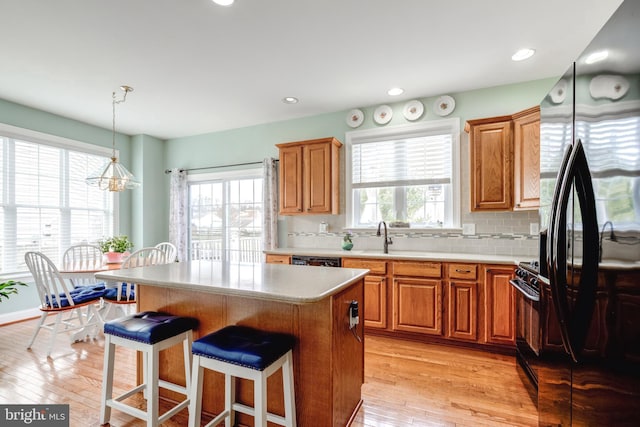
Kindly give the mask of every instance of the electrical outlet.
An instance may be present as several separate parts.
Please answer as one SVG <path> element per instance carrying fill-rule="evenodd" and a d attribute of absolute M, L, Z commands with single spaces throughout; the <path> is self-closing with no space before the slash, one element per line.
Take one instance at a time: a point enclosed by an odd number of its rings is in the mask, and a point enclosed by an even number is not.
<path fill-rule="evenodd" d="M 538 235 L 539 233 L 539 224 L 537 223 L 530 223 L 530 235 Z"/>
<path fill-rule="evenodd" d="M 475 224 L 473 223 L 468 223 L 466 224 L 462 224 L 462 234 L 465 235 L 475 235 Z"/>

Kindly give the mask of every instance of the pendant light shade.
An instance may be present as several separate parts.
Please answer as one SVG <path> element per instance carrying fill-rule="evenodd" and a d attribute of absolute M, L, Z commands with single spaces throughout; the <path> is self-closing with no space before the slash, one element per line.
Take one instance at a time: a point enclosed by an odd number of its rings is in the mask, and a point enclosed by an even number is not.
<path fill-rule="evenodd" d="M 137 188 L 141 183 L 121 164 L 118 161 L 115 150 L 115 108 L 116 104 L 125 102 L 127 94 L 134 89 L 129 86 L 120 86 L 124 93 L 122 100 L 116 100 L 114 91 L 112 94 L 112 109 L 113 113 L 112 128 L 112 156 L 109 162 L 94 173 L 87 177 L 85 181 L 88 185 L 95 186 L 102 190 L 107 190 L 113 192 L 121 192 L 125 190 Z"/>
<path fill-rule="evenodd" d="M 110 162 L 108 163 L 95 174 L 92 174 L 90 177 L 86 178 L 86 183 L 92 186 L 95 186 L 102 190 L 107 190 L 113 192 L 121 192 L 128 189 L 133 189 L 139 187 L 140 183 L 123 165 L 119 163 L 117 157 L 112 157 Z"/>

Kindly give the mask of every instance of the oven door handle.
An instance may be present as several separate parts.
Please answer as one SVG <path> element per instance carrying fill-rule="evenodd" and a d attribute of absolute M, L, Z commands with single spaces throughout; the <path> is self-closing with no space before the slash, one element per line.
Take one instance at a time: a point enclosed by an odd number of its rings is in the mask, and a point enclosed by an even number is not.
<path fill-rule="evenodd" d="M 528 299 L 537 303 L 540 299 L 539 293 L 534 293 L 530 291 L 523 286 L 522 285 L 521 281 L 516 279 L 512 279 L 508 281 L 512 286 L 516 288 L 520 293 Z"/>

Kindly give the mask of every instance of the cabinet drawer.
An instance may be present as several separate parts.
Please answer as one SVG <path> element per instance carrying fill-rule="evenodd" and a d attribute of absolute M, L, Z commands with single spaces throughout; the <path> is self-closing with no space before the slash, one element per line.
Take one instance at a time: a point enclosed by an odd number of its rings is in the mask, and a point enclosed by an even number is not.
<path fill-rule="evenodd" d="M 442 274 L 442 264 L 438 262 L 421 262 L 401 261 L 393 262 L 393 274 L 400 276 L 407 276 L 430 277 L 439 278 Z"/>
<path fill-rule="evenodd" d="M 343 258 L 342 263 L 343 268 L 354 268 L 369 269 L 371 274 L 377 274 L 386 275 L 386 262 L 379 260 L 359 259 L 347 258 Z"/>
<path fill-rule="evenodd" d="M 289 255 L 285 255 L 267 254 L 266 257 L 266 263 L 281 264 L 291 264 L 291 256 Z"/>
<path fill-rule="evenodd" d="M 475 280 L 477 277 L 477 264 L 448 264 L 448 274 L 449 278 Z"/>

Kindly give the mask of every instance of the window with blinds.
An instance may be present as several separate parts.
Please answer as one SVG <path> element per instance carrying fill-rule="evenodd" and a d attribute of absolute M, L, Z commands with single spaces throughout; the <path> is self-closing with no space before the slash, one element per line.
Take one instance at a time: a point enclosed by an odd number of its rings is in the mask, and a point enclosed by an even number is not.
<path fill-rule="evenodd" d="M 114 224 L 114 195 L 85 184 L 85 177 L 109 160 L 109 156 L 82 151 L 81 144 L 71 141 L 67 144 L 53 136 L 51 144 L 41 140 L 42 136 L 30 141 L 28 137 L 0 136 L 0 231 L 0 274 L 26 271 L 23 254 L 28 251 L 41 251 L 55 262 L 59 262 L 63 253 L 69 246 L 82 242 L 94 242 L 105 236 L 113 234 Z"/>
<path fill-rule="evenodd" d="M 573 143 L 574 138 L 582 141 L 588 159 L 596 200 L 597 217 L 600 224 L 610 221 L 616 224 L 617 228 L 633 227 L 640 222 L 640 207 L 637 203 L 640 186 L 640 120 L 636 103 L 634 107 L 625 112 L 606 115 L 607 107 L 591 108 L 580 106 L 581 115 L 577 118 L 573 127 L 570 120 L 548 119 L 541 124 L 541 180 L 540 184 L 541 198 L 541 218 L 546 221 L 563 154 L 569 145 Z"/>
<path fill-rule="evenodd" d="M 400 227 L 429 228 L 459 228 L 458 199 L 458 148 L 459 128 L 459 119 L 449 119 L 397 127 L 351 132 L 347 134 L 347 144 L 349 148 L 348 193 L 347 205 L 350 211 L 350 227 L 375 227 L 381 221 Z"/>

